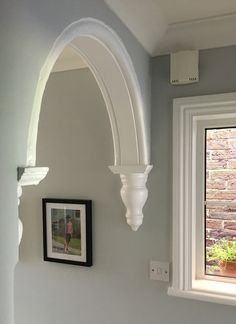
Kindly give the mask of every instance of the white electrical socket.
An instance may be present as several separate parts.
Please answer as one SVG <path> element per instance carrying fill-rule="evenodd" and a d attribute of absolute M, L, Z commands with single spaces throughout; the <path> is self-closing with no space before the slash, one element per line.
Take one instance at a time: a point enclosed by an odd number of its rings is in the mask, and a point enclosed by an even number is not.
<path fill-rule="evenodd" d="M 153 280 L 157 280 L 162 281 L 169 282 L 169 271 L 170 265 L 168 262 L 150 261 L 150 272 L 149 270 L 150 275 L 150 279 Z"/>

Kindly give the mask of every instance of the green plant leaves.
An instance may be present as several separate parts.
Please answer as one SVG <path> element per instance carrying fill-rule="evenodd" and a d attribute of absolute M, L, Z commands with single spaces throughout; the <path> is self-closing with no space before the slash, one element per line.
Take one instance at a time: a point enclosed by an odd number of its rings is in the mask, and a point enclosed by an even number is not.
<path fill-rule="evenodd" d="M 231 241 L 224 239 L 222 239 L 214 244 L 208 249 L 207 254 L 207 261 L 217 260 L 220 261 L 232 261 L 236 260 L 236 240 Z"/>

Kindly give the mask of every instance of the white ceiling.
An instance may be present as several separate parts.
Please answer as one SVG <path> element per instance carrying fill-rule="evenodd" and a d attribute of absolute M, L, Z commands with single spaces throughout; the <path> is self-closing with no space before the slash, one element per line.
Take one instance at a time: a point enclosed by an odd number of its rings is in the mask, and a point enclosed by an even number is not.
<path fill-rule="evenodd" d="M 173 24 L 186 21 L 200 19 L 222 15 L 228 14 L 236 11 L 236 0 L 181 0 L 173 1 L 175 0 L 170 1 L 166 0 L 155 0 L 151 2 L 153 2 L 158 6 L 159 6 L 163 13 L 169 24 Z"/>
<path fill-rule="evenodd" d="M 232 45 L 236 45 L 236 0 L 104 0 L 135 36 L 147 51 L 153 56 L 166 54 L 180 50 L 213 48 Z M 53 72 L 84 68 L 88 67 L 86 63 L 82 59 L 69 45 L 61 54 L 54 66 Z"/>
<path fill-rule="evenodd" d="M 145 48 L 152 56 L 170 53 L 172 51 L 187 49 L 199 49 L 235 45 L 236 41 L 235 30 L 236 32 L 236 0 L 104 0 L 131 31 Z"/>

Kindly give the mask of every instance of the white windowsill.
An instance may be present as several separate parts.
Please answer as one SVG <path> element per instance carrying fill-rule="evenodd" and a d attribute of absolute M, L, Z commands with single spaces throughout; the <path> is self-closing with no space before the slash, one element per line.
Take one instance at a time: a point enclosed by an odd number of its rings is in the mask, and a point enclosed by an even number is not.
<path fill-rule="evenodd" d="M 236 284 L 234 283 L 222 282 L 210 280 L 206 280 L 202 279 L 203 280 L 194 280 L 192 284 L 193 284 L 192 289 L 186 290 L 177 289 L 173 287 L 169 287 L 168 294 L 172 296 L 181 297 L 191 299 L 196 299 L 202 301 L 212 302 L 217 303 L 229 305 L 236 306 Z"/>

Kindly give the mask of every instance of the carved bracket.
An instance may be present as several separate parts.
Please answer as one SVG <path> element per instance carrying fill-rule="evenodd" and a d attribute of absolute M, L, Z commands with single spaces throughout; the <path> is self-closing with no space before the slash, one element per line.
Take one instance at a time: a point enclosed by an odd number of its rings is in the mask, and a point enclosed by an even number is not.
<path fill-rule="evenodd" d="M 37 185 L 45 178 L 50 168 L 46 167 L 19 167 L 17 170 L 17 174 L 18 186 L 17 190 L 18 200 L 18 206 L 20 203 L 20 198 L 22 194 L 22 186 Z M 19 218 L 18 228 L 19 240 L 19 245 L 20 243 L 22 238 L 23 230 L 23 226 L 21 221 Z"/>
<path fill-rule="evenodd" d="M 21 186 L 38 185 L 46 176 L 49 170 L 49 168 L 47 167 L 19 167 L 17 170 L 17 175 L 18 181 Z"/>
<path fill-rule="evenodd" d="M 143 214 L 142 210 L 148 196 L 148 191 L 146 187 L 146 183 L 148 176 L 148 174 L 153 167 L 150 165 L 145 165 L 143 166 L 111 166 L 110 168 L 113 173 L 120 174 L 122 184 L 121 193 L 121 197 L 123 202 L 126 207 L 126 216 L 127 222 L 131 227 L 133 231 L 137 231 L 139 227 L 143 221 Z"/>

